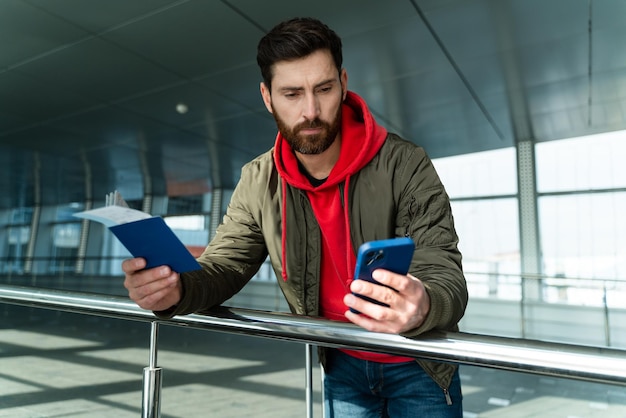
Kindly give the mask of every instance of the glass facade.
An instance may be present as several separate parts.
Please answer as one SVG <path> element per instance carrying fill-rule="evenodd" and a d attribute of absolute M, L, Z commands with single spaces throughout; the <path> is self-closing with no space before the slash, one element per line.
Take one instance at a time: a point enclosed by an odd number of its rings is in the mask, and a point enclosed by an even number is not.
<path fill-rule="evenodd" d="M 626 212 L 626 166 L 621 162 L 626 153 L 626 133 L 622 131 L 587 137 L 539 143 L 534 145 L 536 197 L 538 225 L 523 225 L 519 210 L 518 186 L 520 173 L 528 173 L 518 169 L 516 148 L 507 148 L 438 159 L 433 162 L 450 196 L 471 296 L 518 300 L 523 297 L 522 274 L 523 255 L 520 233 L 524 228 L 534 229 L 540 256 L 538 271 L 530 272 L 541 284 L 541 298 L 547 301 L 599 306 L 608 303 L 618 306 L 626 306 L 626 220 L 622 214 Z M 101 225 L 81 221 L 71 215 L 85 208 L 85 203 L 79 202 L 53 208 L 15 208 L 0 215 L 0 247 L 5 255 L 0 261 L 0 272 L 11 273 L 50 274 L 80 272 L 103 275 L 120 274 L 119 261 L 129 254 Z M 149 205 L 154 214 L 161 214 L 179 237 L 196 256 L 200 253 L 212 235 L 225 209 L 231 191 L 219 192 L 224 197 L 213 201 L 213 192 L 198 195 L 163 197 L 128 201 L 129 206 L 140 210 Z M 273 280 L 273 273 L 267 264 L 255 280 Z M 221 212 L 216 218 L 211 218 L 215 209 Z M 92 207 L 104 204 L 96 201 Z"/>
<path fill-rule="evenodd" d="M 626 306 L 626 217 L 626 165 L 622 163 L 626 152 L 626 131 L 535 144 L 535 151 L 538 219 L 537 244 L 541 254 L 540 267 L 534 276 L 541 285 L 541 298 L 547 302 L 597 306 Z M 517 299 L 522 298 L 521 269 L 520 230 L 533 225 L 521 225 L 517 190 L 518 174 L 515 148 L 498 150 L 438 159 L 434 163 L 450 196 L 471 296 Z"/>
<path fill-rule="evenodd" d="M 626 307 L 626 220 L 623 215 L 626 211 L 626 165 L 622 162 L 626 152 L 626 132 L 622 131 L 587 137 L 537 144 L 538 201 L 544 273 L 553 278 L 548 281 L 546 289 L 546 299 L 579 305 Z"/>

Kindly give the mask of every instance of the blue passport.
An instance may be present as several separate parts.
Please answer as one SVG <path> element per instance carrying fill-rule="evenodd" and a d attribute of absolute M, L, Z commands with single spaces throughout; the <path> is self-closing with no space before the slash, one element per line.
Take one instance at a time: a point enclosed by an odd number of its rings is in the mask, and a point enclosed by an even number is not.
<path fill-rule="evenodd" d="M 200 269 L 201 267 L 196 260 L 161 217 L 153 217 L 109 227 L 111 231 L 134 257 L 145 257 L 147 263 L 146 269 L 163 265 L 167 265 L 174 271 L 181 273 Z"/>
<path fill-rule="evenodd" d="M 156 216 L 151 216 L 143 212 L 121 206 L 107 206 L 102 208 L 76 213 L 74 216 L 102 223 L 108 228 L 134 257 L 143 257 L 147 263 L 146 269 L 167 264 L 172 270 L 181 273 L 201 269 L 201 267 L 194 257 L 166 223 L 163 218 Z"/>

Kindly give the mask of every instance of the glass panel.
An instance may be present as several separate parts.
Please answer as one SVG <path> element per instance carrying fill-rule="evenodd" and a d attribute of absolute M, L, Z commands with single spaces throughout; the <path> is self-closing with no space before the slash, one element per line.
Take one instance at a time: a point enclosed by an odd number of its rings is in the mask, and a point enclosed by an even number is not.
<path fill-rule="evenodd" d="M 6 258 L 2 264 L 0 271 L 10 273 L 23 273 L 28 244 L 30 240 L 31 230 L 31 225 L 33 213 L 33 208 L 20 207 L 12 210 L 9 219 L 9 223 L 6 230 Z"/>
<path fill-rule="evenodd" d="M 85 207 L 83 203 L 70 203 L 70 204 L 59 206 L 57 209 L 56 217 L 56 221 L 61 222 L 75 222 L 79 223 L 81 220 L 73 216 L 76 213 L 82 211 Z"/>
<path fill-rule="evenodd" d="M 30 235 L 30 226 L 23 226 L 21 227 L 9 227 L 8 229 L 7 258 L 4 260 L 3 267 L 0 271 L 10 273 L 23 273 L 24 265 L 24 260 L 27 254 L 27 247 Z"/>
<path fill-rule="evenodd" d="M 433 160 L 434 165 L 448 193 L 451 198 L 487 196 L 508 195 L 517 194 L 517 176 L 515 147 L 443 158 Z"/>
<path fill-rule="evenodd" d="M 187 214 L 202 213 L 203 209 L 204 195 L 196 195 L 192 196 L 169 196 L 168 201 L 167 214 Z"/>
<path fill-rule="evenodd" d="M 463 255 L 463 263 L 470 295 L 484 297 L 495 297 L 507 299 L 521 299 L 518 210 L 516 198 L 492 198 L 498 196 L 509 196 L 517 194 L 516 148 L 502 149 L 436 159 L 432 161 L 450 197 L 456 227 L 460 240 L 459 247 Z M 467 200 L 454 200 L 462 198 Z"/>
<path fill-rule="evenodd" d="M 29 226 L 19 226 L 15 227 L 8 227 L 8 241 L 10 245 L 23 245 L 27 244 L 29 239 L 31 227 Z"/>
<path fill-rule="evenodd" d="M 22 207 L 20 208 L 15 208 L 12 213 L 11 218 L 11 224 L 29 224 L 32 220 L 33 212 L 33 208 L 29 207 Z"/>
<path fill-rule="evenodd" d="M 173 229 L 190 230 L 202 230 L 206 229 L 206 217 L 202 215 L 190 215 L 186 216 L 169 216 L 164 219 L 168 226 Z"/>
<path fill-rule="evenodd" d="M 520 281 L 520 260 L 518 214 L 517 199 L 509 198 L 470 201 L 452 202 L 455 224 L 459 238 L 459 247 L 463 255 L 463 263 L 470 295 L 483 297 L 492 296 L 500 298 L 517 300 L 521 298 Z"/>
<path fill-rule="evenodd" d="M 50 265 L 51 272 L 71 272 L 75 270 L 77 260 L 78 250 L 77 248 L 63 247 L 53 247 L 52 259 Z"/>
<path fill-rule="evenodd" d="M 540 143 L 536 145 L 537 183 L 539 192 L 551 192 L 626 187 L 626 165 L 624 161 L 626 154 L 626 131 L 618 131 L 604 134 L 564 140 Z"/>
<path fill-rule="evenodd" d="M 190 252 L 197 258 L 203 251 L 208 243 L 209 237 L 209 229 L 208 225 L 209 219 L 209 215 L 190 215 L 186 216 L 170 216 L 163 218 L 177 236 L 185 245 Z"/>
<path fill-rule="evenodd" d="M 60 248 L 78 248 L 80 239 L 81 223 L 69 223 L 67 224 L 58 224 L 53 227 L 53 242 L 55 247 Z"/>
<path fill-rule="evenodd" d="M 81 233 L 81 220 L 72 215 L 84 209 L 84 204 L 80 203 L 71 203 L 56 208 L 56 222 L 52 226 L 52 242 L 50 272 L 70 272 L 75 270 L 76 266 Z"/>
<path fill-rule="evenodd" d="M 620 301 L 619 306 L 626 307 L 626 298 L 622 298 L 626 276 L 626 216 L 626 192 L 616 192 L 557 196 L 547 196 L 539 198 L 539 212 L 542 250 L 544 258 L 544 270 L 546 275 L 558 278 L 545 283 L 552 289 L 547 289 L 546 296 L 553 301 L 587 305 L 597 305 L 603 303 L 605 285 L 609 288 L 608 298 L 614 303 Z M 605 282 L 598 279 L 620 280 L 623 282 Z M 587 279 L 570 283 L 569 278 Z"/>

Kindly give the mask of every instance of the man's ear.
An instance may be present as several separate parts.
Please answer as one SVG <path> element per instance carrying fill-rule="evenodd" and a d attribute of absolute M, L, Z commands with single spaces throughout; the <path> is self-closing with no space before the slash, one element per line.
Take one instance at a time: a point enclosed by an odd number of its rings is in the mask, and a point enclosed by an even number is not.
<path fill-rule="evenodd" d="M 347 95 L 348 88 L 347 87 L 348 80 L 347 71 L 343 67 L 340 73 L 340 78 L 342 89 L 342 100 L 345 100 Z"/>
<path fill-rule="evenodd" d="M 260 82 L 260 90 L 263 100 L 264 103 L 267 109 L 270 113 L 273 113 L 271 102 L 271 93 L 269 89 L 267 87 L 264 82 Z"/>

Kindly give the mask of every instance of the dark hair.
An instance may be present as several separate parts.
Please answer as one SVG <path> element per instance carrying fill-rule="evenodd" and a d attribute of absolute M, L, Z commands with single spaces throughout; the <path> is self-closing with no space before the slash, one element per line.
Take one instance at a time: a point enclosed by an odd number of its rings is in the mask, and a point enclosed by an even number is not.
<path fill-rule="evenodd" d="M 339 72 L 342 66 L 342 43 L 338 35 L 325 24 L 315 18 L 295 18 L 278 24 L 259 41 L 257 52 L 257 62 L 260 68 L 264 83 L 270 90 L 273 75 L 272 68 L 275 62 L 293 60 L 305 57 L 318 50 L 325 49 L 330 51 Z"/>

